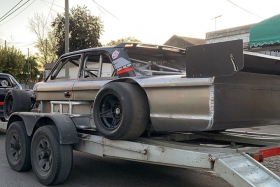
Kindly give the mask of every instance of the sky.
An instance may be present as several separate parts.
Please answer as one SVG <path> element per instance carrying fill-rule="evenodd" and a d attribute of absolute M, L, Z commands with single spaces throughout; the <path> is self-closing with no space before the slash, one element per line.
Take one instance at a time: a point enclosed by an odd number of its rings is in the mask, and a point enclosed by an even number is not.
<path fill-rule="evenodd" d="M 105 44 L 112 40 L 116 40 L 125 37 L 133 37 L 140 40 L 144 43 L 159 44 L 163 44 L 173 35 L 198 38 L 204 38 L 207 32 L 240 26 L 259 22 L 275 15 L 280 14 L 280 0 L 183 0 L 84 0 L 69 0 L 69 8 L 73 7 L 86 5 L 91 12 L 92 15 L 101 17 L 104 27 L 104 31 L 100 39 L 101 43 Z M 53 20 L 58 13 L 64 13 L 65 0 L 22 0 L 21 4 L 27 3 L 8 17 L 0 22 L 0 45 L 4 45 L 3 41 L 6 40 L 8 45 L 12 45 L 21 50 L 23 54 L 27 55 L 28 47 L 31 54 L 37 52 L 33 45 L 36 41 L 36 36 L 30 30 L 28 20 L 34 17 L 35 13 L 43 14 L 48 20 L 48 25 Z M 0 0 L 0 18 L 19 2 L 21 0 Z"/>

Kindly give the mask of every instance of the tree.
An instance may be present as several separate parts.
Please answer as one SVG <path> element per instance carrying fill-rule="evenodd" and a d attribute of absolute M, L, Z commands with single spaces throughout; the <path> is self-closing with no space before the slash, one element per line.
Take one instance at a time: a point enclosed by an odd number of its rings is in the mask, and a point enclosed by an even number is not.
<path fill-rule="evenodd" d="M 38 79 L 38 74 L 41 78 L 41 74 L 39 70 L 42 67 L 35 61 L 37 60 L 35 56 L 30 56 L 30 57 L 25 59 L 25 63 L 21 70 L 21 71 L 18 72 L 17 77 L 18 81 L 21 82 L 27 83 L 29 81 L 34 81 Z"/>
<path fill-rule="evenodd" d="M 119 39 L 116 41 L 112 40 L 108 43 L 104 46 L 114 46 L 119 44 L 123 42 L 134 42 L 141 43 L 141 41 L 132 37 L 126 37 Z"/>
<path fill-rule="evenodd" d="M 21 70 L 25 63 L 25 57 L 21 52 L 13 47 L 6 46 L 8 47 L 1 47 L 0 50 L 0 72 L 7 73 L 11 74 L 16 77 L 18 73 L 19 70 Z"/>
<path fill-rule="evenodd" d="M 12 74 L 19 82 L 24 82 L 37 80 L 37 75 L 40 75 L 40 70 L 39 72 L 40 67 L 36 61 L 36 58 L 32 56 L 28 58 L 24 58 L 26 57 L 18 50 L 13 47 L 12 47 L 6 46 L 8 47 L 0 47 L 0 72 Z"/>
<path fill-rule="evenodd" d="M 37 58 L 37 61 L 44 65 L 44 64 L 49 63 L 55 62 L 57 59 L 56 51 L 57 51 L 55 38 L 54 33 L 51 29 L 50 26 L 47 25 L 47 21 L 43 14 L 39 15 L 41 14 L 36 13 L 33 18 L 29 19 L 29 27 L 32 32 L 36 35 L 37 39 L 37 41 L 35 46 L 38 50 L 40 52 L 36 54 Z"/>
<path fill-rule="evenodd" d="M 88 48 L 96 47 L 101 46 L 99 39 L 103 31 L 103 25 L 100 18 L 92 15 L 85 5 L 82 7 L 78 6 L 75 8 L 71 8 L 69 16 L 69 51 L 73 51 Z M 65 53 L 65 18 L 64 14 L 58 14 L 54 20 L 51 25 L 54 30 L 54 35 L 56 39 L 57 45 L 57 55 L 59 56 Z"/>

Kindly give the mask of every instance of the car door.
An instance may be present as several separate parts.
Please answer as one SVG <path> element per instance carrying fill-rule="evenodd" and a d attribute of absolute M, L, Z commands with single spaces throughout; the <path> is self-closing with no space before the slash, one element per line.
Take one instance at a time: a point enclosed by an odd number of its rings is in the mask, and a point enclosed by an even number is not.
<path fill-rule="evenodd" d="M 93 101 L 95 97 L 98 92 L 103 86 L 104 85 L 110 81 L 117 78 L 117 76 L 113 76 L 114 74 L 114 69 L 112 65 L 112 63 L 106 52 L 98 51 L 92 51 L 94 52 L 86 53 L 84 56 L 84 60 L 78 80 L 74 85 L 73 87 L 74 99 L 76 101 Z"/>
<path fill-rule="evenodd" d="M 59 60 L 55 65 L 52 70 L 50 74 L 44 82 L 36 85 L 35 89 L 36 93 L 37 100 L 43 101 L 45 106 L 43 112 L 50 112 L 50 105 L 50 101 L 72 101 L 74 97 L 73 92 L 73 86 L 77 79 L 79 72 L 82 56 L 82 54 L 74 54 L 76 55 L 67 56 L 59 59 Z M 49 106 L 46 107 L 46 105 L 49 105 Z"/>

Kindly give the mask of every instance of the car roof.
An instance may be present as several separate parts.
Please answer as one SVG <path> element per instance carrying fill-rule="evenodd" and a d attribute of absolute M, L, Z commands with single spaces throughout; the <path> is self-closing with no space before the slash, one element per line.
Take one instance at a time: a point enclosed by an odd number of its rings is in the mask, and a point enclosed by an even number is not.
<path fill-rule="evenodd" d="M 84 49 L 67 53 L 62 55 L 61 58 L 71 55 L 82 53 L 90 52 L 95 51 L 107 51 L 111 50 L 115 48 L 126 48 L 124 47 L 131 48 L 145 48 L 161 50 L 168 50 L 173 51 L 171 50 L 181 53 L 185 53 L 185 49 L 180 48 L 172 46 L 162 45 L 150 44 L 146 44 L 131 42 L 123 42 L 115 46 L 100 47 Z"/>

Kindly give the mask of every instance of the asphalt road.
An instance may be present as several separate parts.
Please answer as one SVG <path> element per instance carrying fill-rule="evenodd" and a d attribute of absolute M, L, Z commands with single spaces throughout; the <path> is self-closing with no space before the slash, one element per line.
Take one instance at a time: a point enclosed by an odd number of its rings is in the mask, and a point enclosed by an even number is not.
<path fill-rule="evenodd" d="M 73 169 L 70 176 L 66 182 L 56 186 L 78 187 L 76 186 L 89 187 L 147 187 L 179 187 L 183 186 L 194 187 L 229 187 L 232 186 L 212 172 L 202 170 L 190 169 L 176 168 L 165 166 L 161 166 L 135 162 L 109 158 L 103 158 L 87 154 L 74 151 Z M 5 152 L 5 134 L 0 132 L 0 187 L 38 187 L 43 186 L 37 181 L 35 176 L 32 171 L 24 172 L 19 173 L 11 170 L 6 159 Z"/>

